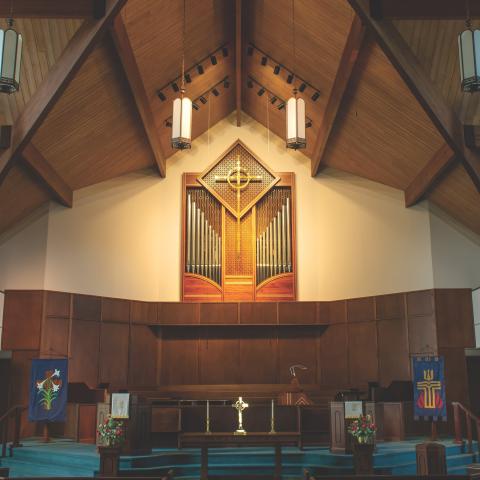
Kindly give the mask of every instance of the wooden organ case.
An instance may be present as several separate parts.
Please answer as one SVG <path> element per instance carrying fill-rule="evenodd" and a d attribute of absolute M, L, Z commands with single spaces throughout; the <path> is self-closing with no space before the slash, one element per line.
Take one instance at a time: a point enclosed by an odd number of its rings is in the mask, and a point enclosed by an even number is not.
<path fill-rule="evenodd" d="M 296 263 L 294 173 L 274 173 L 238 139 L 226 152 L 202 173 L 185 173 L 183 177 L 182 289 L 182 301 L 187 302 L 256 301 L 296 301 Z"/>

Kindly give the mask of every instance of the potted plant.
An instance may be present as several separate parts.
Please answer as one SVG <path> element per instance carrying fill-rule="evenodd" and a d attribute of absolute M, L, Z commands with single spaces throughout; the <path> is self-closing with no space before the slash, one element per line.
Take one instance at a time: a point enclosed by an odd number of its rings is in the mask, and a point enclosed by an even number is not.
<path fill-rule="evenodd" d="M 374 424 L 370 415 L 361 415 L 348 426 L 348 431 L 354 440 L 353 446 L 354 458 L 354 468 L 356 474 L 373 474 L 373 463 L 374 441 L 376 429 L 376 425 Z"/>
<path fill-rule="evenodd" d="M 100 456 L 100 463 L 99 476 L 110 477 L 118 476 L 119 468 L 119 459 L 122 445 L 125 439 L 125 432 L 123 422 L 120 420 L 115 419 L 108 415 L 102 423 L 97 428 L 97 433 L 102 445 L 97 446 Z"/>

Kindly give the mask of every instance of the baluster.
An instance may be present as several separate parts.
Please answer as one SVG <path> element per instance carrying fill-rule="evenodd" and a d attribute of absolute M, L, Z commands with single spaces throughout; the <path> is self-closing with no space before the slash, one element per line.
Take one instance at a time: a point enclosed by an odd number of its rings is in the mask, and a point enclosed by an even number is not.
<path fill-rule="evenodd" d="M 461 444 L 463 443 L 462 436 L 461 419 L 460 414 L 460 410 L 459 406 L 457 402 L 452 402 L 454 417 L 455 438 L 454 443 L 457 444 Z"/>
<path fill-rule="evenodd" d="M 476 423 L 477 442 L 477 445 L 478 453 L 480 453 L 480 420 L 477 420 Z"/>
<path fill-rule="evenodd" d="M 18 407 L 15 412 L 14 437 L 12 447 L 17 447 L 21 446 L 20 443 L 20 438 L 21 420 L 22 408 Z"/>
<path fill-rule="evenodd" d="M 6 457 L 7 444 L 8 440 L 8 417 L 4 419 L 2 426 L 2 457 Z"/>
<path fill-rule="evenodd" d="M 469 415 L 465 412 L 466 419 L 467 433 L 468 448 L 467 452 L 471 454 L 472 452 L 473 454 L 472 445 L 472 421 Z"/>

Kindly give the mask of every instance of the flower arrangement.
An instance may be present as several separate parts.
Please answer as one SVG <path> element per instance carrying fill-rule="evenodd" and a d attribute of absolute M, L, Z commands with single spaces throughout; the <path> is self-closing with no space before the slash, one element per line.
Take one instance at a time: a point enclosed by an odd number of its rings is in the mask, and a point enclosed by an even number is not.
<path fill-rule="evenodd" d="M 98 425 L 97 432 L 103 443 L 108 446 L 112 447 L 121 446 L 124 441 L 124 426 L 122 420 L 117 420 L 108 415 L 102 423 Z"/>
<path fill-rule="evenodd" d="M 37 392 L 40 397 L 39 402 L 47 412 L 48 411 L 52 410 L 52 406 L 54 401 L 58 396 L 62 387 L 62 381 L 60 378 L 60 370 L 56 369 L 53 371 L 50 370 L 45 372 L 45 378 L 42 380 L 37 380 L 36 383 Z"/>
<path fill-rule="evenodd" d="M 348 427 L 348 432 L 356 439 L 358 443 L 363 444 L 372 442 L 377 428 L 375 424 L 373 423 L 370 415 L 360 415 L 357 419 L 352 422 Z"/>

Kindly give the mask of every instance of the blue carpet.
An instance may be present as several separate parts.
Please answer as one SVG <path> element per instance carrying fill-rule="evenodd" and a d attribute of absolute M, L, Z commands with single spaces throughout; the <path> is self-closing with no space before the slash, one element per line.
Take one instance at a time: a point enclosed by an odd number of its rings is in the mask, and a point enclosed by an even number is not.
<path fill-rule="evenodd" d="M 10 467 L 11 477 L 91 477 L 98 470 L 99 458 L 95 446 L 77 443 L 67 440 L 57 440 L 48 444 L 32 439 L 23 442 L 23 447 L 15 449 L 13 458 L 0 459 L 0 466 Z M 149 455 L 132 457 L 122 456 L 120 466 L 122 474 L 149 475 L 163 474 L 170 469 L 174 470 L 176 479 L 188 480 L 199 477 L 200 453 L 198 449 L 156 449 Z M 285 479 L 300 478 L 304 468 L 309 469 L 312 474 L 352 474 L 352 455 L 332 454 L 325 447 L 309 447 L 302 451 L 297 448 L 283 448 L 283 474 Z M 274 463 L 274 451 L 269 448 L 227 448 L 223 449 L 211 449 L 209 455 L 209 472 L 216 475 L 237 474 L 272 474 Z M 403 475 L 416 473 L 415 445 L 423 441 L 417 438 L 402 442 L 380 443 L 374 456 L 375 473 Z M 478 454 L 466 454 L 463 446 L 453 444 L 451 438 L 441 442 L 446 446 L 448 474 L 465 474 L 467 466 L 477 461 Z M 478 447 L 475 442 L 474 451 L 478 453 Z"/>

